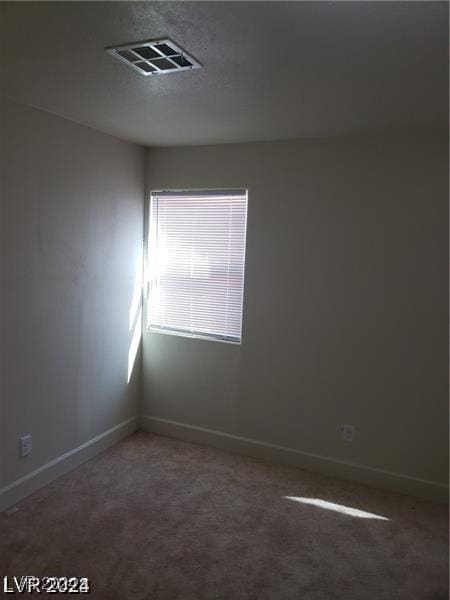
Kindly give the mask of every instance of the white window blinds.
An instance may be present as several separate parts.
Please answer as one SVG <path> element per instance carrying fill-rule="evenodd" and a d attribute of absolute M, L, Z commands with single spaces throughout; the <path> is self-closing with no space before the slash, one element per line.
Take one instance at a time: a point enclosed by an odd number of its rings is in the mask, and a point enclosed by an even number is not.
<path fill-rule="evenodd" d="M 247 208 L 247 190 L 220 190 L 222 191 L 160 192 L 153 193 L 151 199 L 148 256 L 150 279 L 149 309 L 148 320 L 151 329 L 163 331 L 239 342 L 241 338 Z"/>

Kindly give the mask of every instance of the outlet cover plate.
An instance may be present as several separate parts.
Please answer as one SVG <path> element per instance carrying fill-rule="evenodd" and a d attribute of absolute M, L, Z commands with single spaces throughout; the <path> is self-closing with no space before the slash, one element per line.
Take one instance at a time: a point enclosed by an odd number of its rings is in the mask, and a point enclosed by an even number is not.
<path fill-rule="evenodd" d="M 346 424 L 342 425 L 341 430 L 342 441 L 347 442 L 345 443 L 350 443 L 354 441 L 355 432 L 355 428 L 353 425 Z"/>
<path fill-rule="evenodd" d="M 31 434 L 27 434 L 20 437 L 20 456 L 23 457 L 27 456 L 31 453 L 32 445 Z"/>

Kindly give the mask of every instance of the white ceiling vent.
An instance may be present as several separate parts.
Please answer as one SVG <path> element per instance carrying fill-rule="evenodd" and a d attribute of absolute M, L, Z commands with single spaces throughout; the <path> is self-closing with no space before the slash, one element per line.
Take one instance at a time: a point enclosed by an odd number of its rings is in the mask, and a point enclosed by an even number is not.
<path fill-rule="evenodd" d="M 140 73 L 146 76 L 161 73 L 172 73 L 201 67 L 201 64 L 178 45 L 169 39 L 160 39 L 133 43 L 114 47 L 110 47 L 104 48 L 108 53 Z"/>

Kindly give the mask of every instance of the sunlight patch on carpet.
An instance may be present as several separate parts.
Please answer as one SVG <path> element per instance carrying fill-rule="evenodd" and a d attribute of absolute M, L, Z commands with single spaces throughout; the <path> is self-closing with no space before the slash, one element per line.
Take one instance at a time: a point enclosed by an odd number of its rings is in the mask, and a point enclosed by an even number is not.
<path fill-rule="evenodd" d="M 285 496 L 284 499 L 292 500 L 304 504 L 316 506 L 323 509 L 330 510 L 354 517 L 367 519 L 390 520 L 385 517 L 372 513 L 364 511 L 343 505 L 337 504 L 323 500 L 314 498 L 295 497 L 291 496 Z"/>

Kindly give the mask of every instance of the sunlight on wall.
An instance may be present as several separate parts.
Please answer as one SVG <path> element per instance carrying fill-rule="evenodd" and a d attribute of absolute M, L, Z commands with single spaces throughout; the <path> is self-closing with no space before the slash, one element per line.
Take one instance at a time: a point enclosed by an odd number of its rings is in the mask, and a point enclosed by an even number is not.
<path fill-rule="evenodd" d="M 133 290 L 129 314 L 129 329 L 132 333 L 128 356 L 128 372 L 127 383 L 129 383 L 132 375 L 142 335 L 142 304 L 143 282 L 143 250 L 141 249 L 136 260 L 135 269 L 135 274 Z"/>
<path fill-rule="evenodd" d="M 135 271 L 135 278 L 129 314 L 129 330 L 131 331 L 135 322 L 136 317 L 138 312 L 141 307 L 142 303 L 142 295 L 143 273 L 143 267 L 142 260 L 143 262 L 142 251 L 136 260 Z"/>
<path fill-rule="evenodd" d="M 294 497 L 286 496 L 284 498 L 304 504 L 316 506 L 323 509 L 330 510 L 354 517 L 367 519 L 390 520 L 385 517 L 346 506 L 319 499 L 299 497 Z"/>
<path fill-rule="evenodd" d="M 133 370 L 141 339 L 142 333 L 142 308 L 138 314 L 129 350 L 128 357 L 128 377 L 127 381 L 129 384 Z"/>

